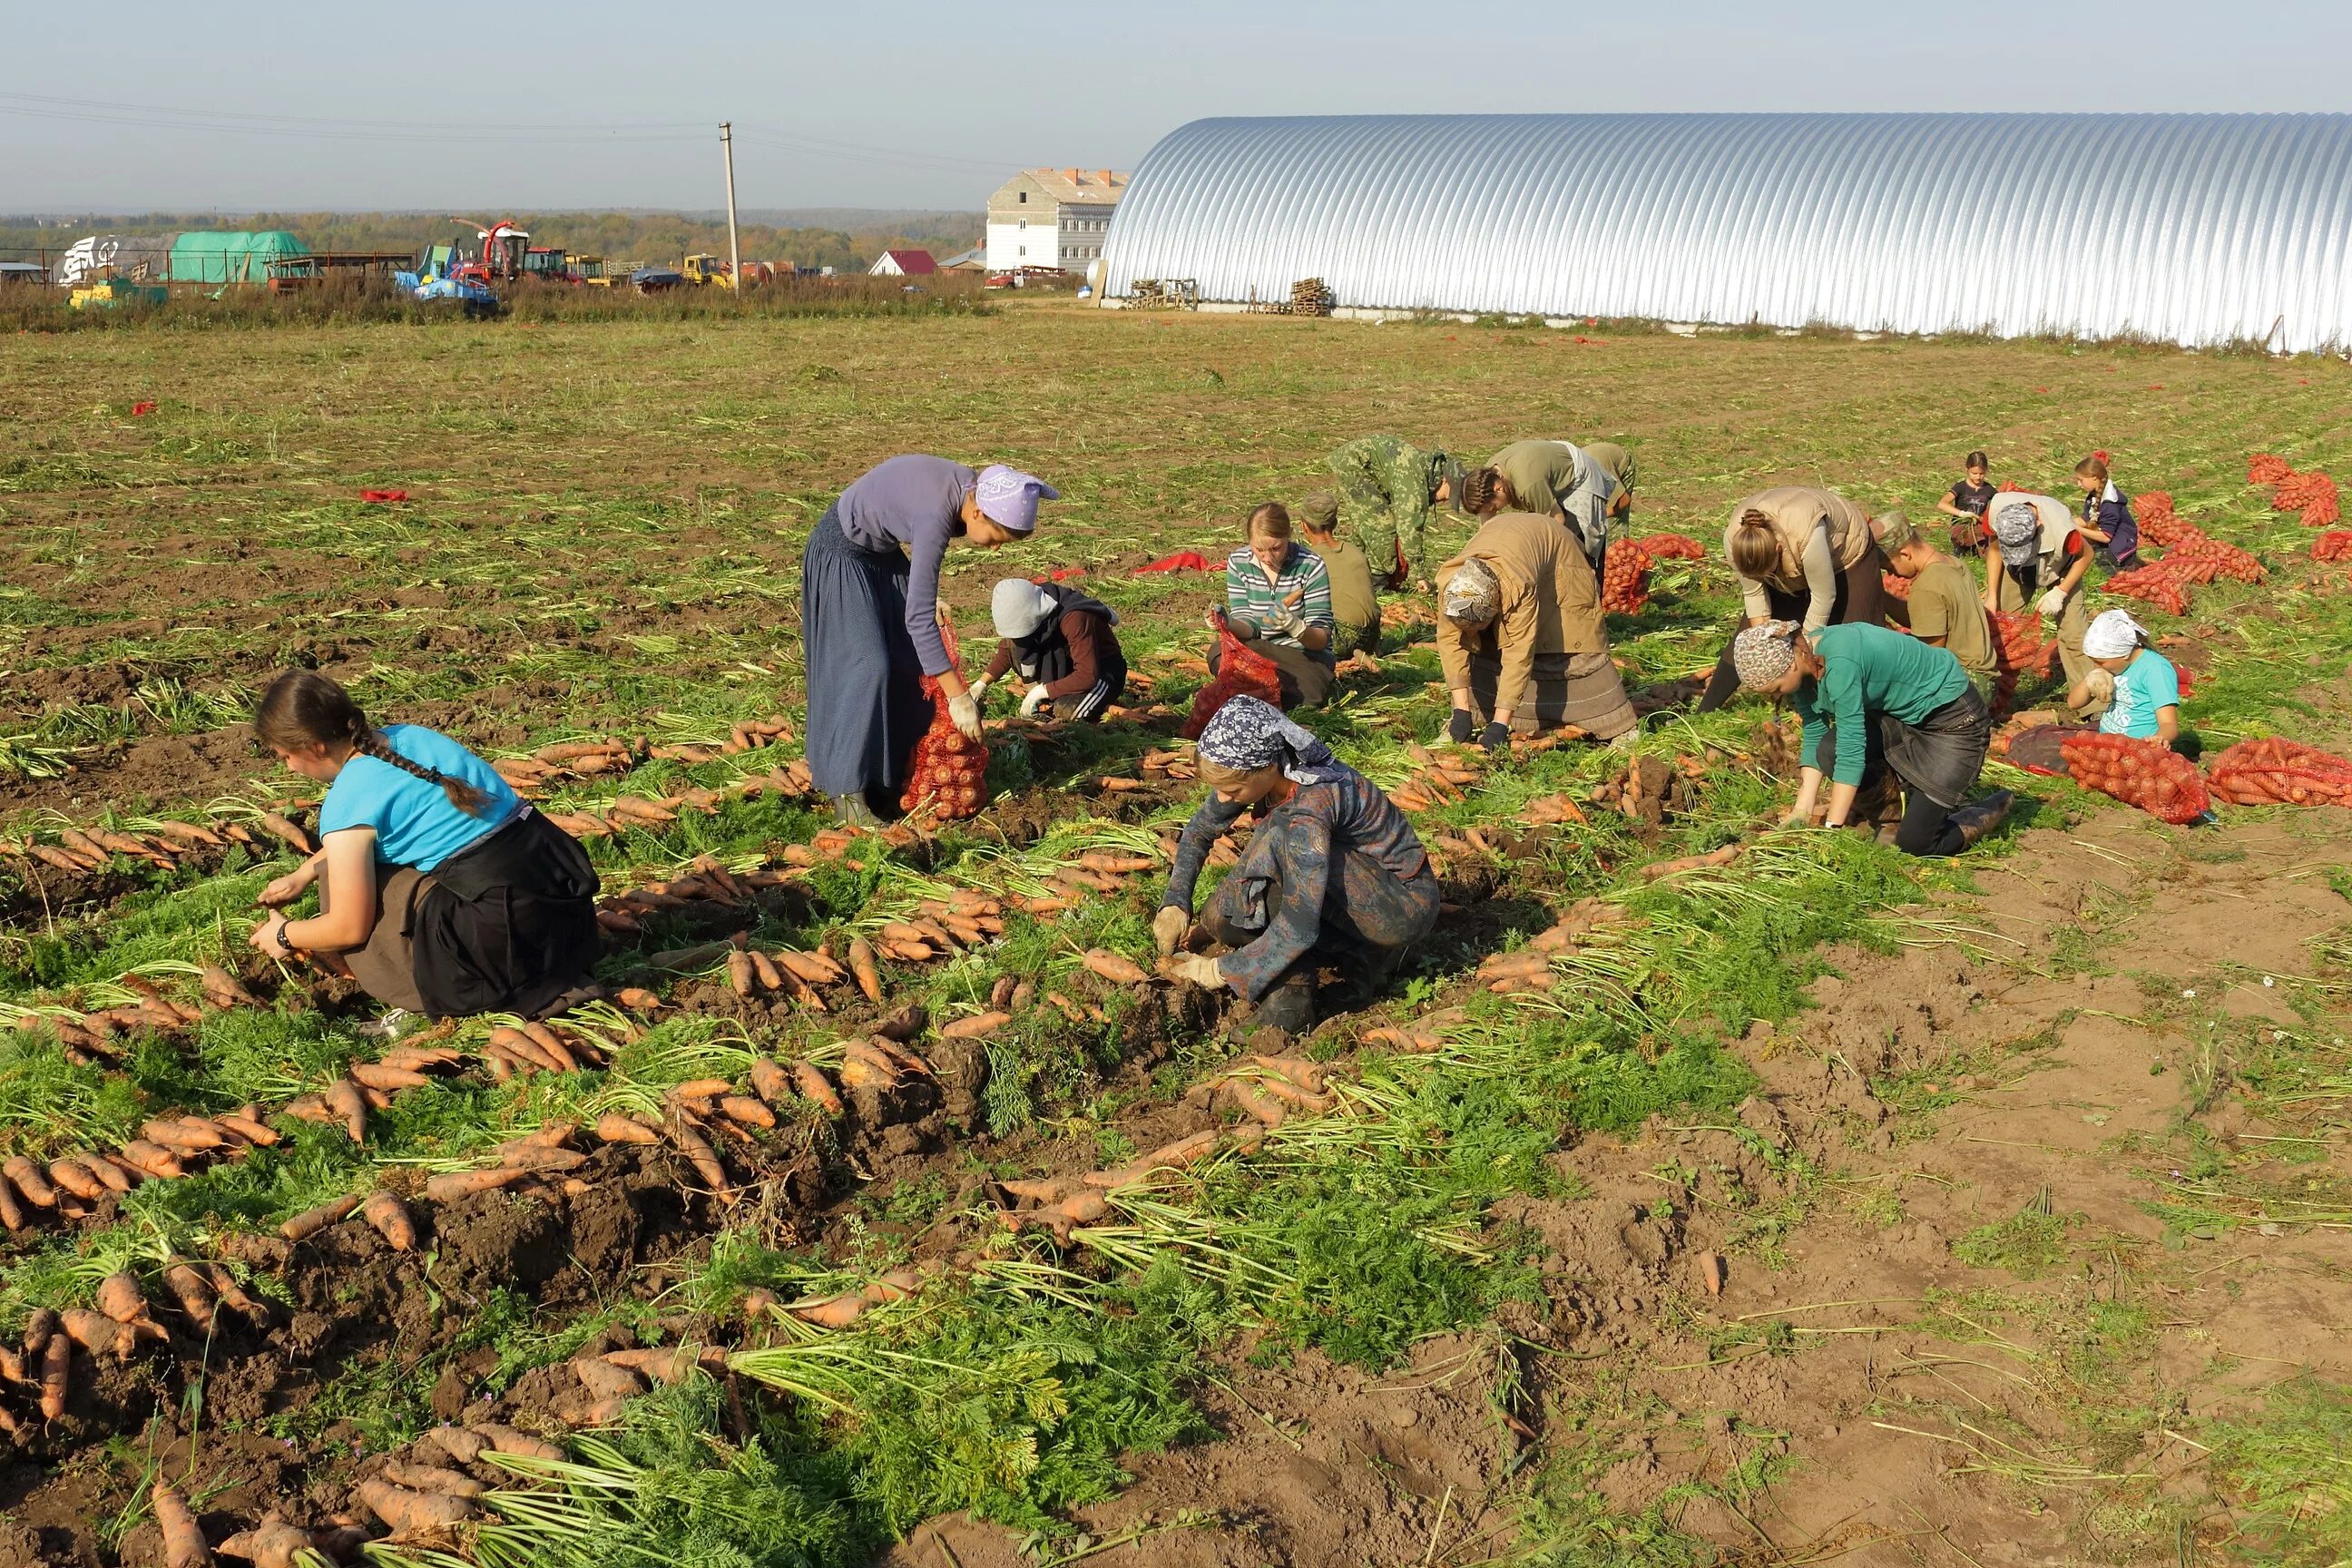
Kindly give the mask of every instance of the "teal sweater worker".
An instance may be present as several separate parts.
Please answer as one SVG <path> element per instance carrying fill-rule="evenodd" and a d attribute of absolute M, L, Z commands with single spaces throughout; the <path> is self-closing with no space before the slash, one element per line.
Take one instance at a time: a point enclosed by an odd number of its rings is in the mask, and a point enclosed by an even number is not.
<path fill-rule="evenodd" d="M 1829 773 L 1832 783 L 1858 786 L 1864 780 L 1871 724 L 1881 712 L 1915 725 L 1970 689 L 1967 672 L 1949 651 L 1879 626 L 1855 623 L 1822 627 L 1812 638 L 1825 667 L 1817 679 L 1801 684 L 1790 701 L 1803 721 L 1802 757 L 1816 760 L 1825 723 L 1834 724 L 1834 763 Z"/>

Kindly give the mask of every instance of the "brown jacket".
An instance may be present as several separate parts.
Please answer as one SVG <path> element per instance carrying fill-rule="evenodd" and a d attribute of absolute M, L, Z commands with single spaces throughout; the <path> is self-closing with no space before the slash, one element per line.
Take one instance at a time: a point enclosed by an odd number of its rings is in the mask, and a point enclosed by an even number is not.
<path fill-rule="evenodd" d="M 1440 615 L 1435 638 L 1448 686 L 1457 690 L 1469 687 L 1472 656 L 1483 650 L 1498 655 L 1503 668 L 1496 690 L 1513 699 L 1527 688 L 1536 658 L 1540 655 L 1605 653 L 1608 647 L 1596 581 L 1579 540 L 1552 518 L 1524 511 L 1501 513 L 1485 521 L 1462 552 L 1440 566 L 1436 580 L 1442 584 L 1469 558 L 1483 560 L 1496 574 L 1503 591 L 1497 621 L 1477 632 L 1466 632 Z"/>
<path fill-rule="evenodd" d="M 1777 568 L 1759 582 L 1739 576 L 1748 615 L 1759 618 L 1768 612 L 1764 590 L 1767 585 L 1790 595 L 1811 590 L 1819 602 L 1820 622 L 1808 617 L 1808 626 L 1827 622 L 1829 598 L 1822 593 L 1825 580 L 1833 595 L 1835 575 L 1858 563 L 1876 543 L 1866 513 L 1859 506 L 1828 490 L 1811 487 L 1784 486 L 1757 492 L 1732 507 L 1724 537 L 1727 558 L 1743 514 L 1753 508 L 1770 516 L 1780 547 Z M 1827 563 L 1807 563 L 1806 554 L 1818 525 L 1826 521 Z"/>

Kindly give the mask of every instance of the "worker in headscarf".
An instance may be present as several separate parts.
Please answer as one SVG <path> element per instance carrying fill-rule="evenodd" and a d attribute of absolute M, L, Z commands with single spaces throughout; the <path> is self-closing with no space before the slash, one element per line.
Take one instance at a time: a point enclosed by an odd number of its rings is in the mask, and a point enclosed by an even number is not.
<path fill-rule="evenodd" d="M 1096 722 L 1124 690 L 1129 670 L 1115 628 L 1119 622 L 1116 612 L 1089 595 L 1061 585 L 1010 577 L 997 582 L 992 595 L 992 620 L 1000 640 L 991 662 L 971 689 L 975 701 L 983 701 L 990 686 L 1011 673 L 1025 686 L 1018 711 L 1026 718 L 1050 709 L 1054 717 Z"/>
<path fill-rule="evenodd" d="M 978 702 L 947 657 L 939 622 L 940 564 L 950 542 L 993 550 L 1034 531 L 1039 500 L 1058 499 L 1058 491 L 1027 473 L 999 464 L 980 471 L 940 457 L 904 454 L 886 460 L 845 489 L 817 523 L 803 552 L 801 611 L 807 693 L 806 760 L 814 782 L 846 824 L 877 826 L 877 811 L 895 811 L 916 742 L 929 727 L 932 711 L 919 680 L 931 676 L 948 695 L 953 723 L 971 740 L 982 737 Z"/>
<path fill-rule="evenodd" d="M 1888 598 L 1887 613 L 1923 643 L 1946 648 L 1958 660 L 1979 695 L 1990 705 L 1999 674 L 1996 647 L 1990 622 L 1969 573 L 1959 562 L 1937 549 L 1899 510 L 1877 519 L 1881 547 L 1894 574 L 1909 581 L 1908 600 Z"/>
<path fill-rule="evenodd" d="M 1380 645 L 1381 624 L 1377 589 L 1368 558 L 1360 548 L 1338 534 L 1338 499 L 1326 491 L 1307 496 L 1301 506 L 1298 520 L 1304 526 L 1306 547 L 1323 561 L 1328 576 L 1333 623 L 1331 650 L 1339 660 L 1358 653 L 1375 654 Z"/>
<path fill-rule="evenodd" d="M 1550 514 L 1578 535 L 1597 581 L 1604 575 L 1606 545 L 1612 521 L 1630 510 L 1630 489 L 1621 483 L 1616 472 L 1591 449 L 1563 440 L 1528 439 L 1512 443 L 1491 457 L 1486 466 L 1506 478 L 1522 510 Z M 1632 458 L 1620 447 L 1611 447 L 1617 459 L 1630 470 Z M 1440 502 L 1459 500 L 1441 493 Z"/>
<path fill-rule="evenodd" d="M 2082 680 L 2072 684 L 2067 699 L 2070 706 L 2088 719 L 2095 719 L 2097 731 L 2152 741 L 2170 747 L 2179 738 L 2180 693 L 2178 669 L 2165 656 L 2149 647 L 2146 630 L 2127 611 L 2112 608 L 2090 621 L 2084 635 L 2084 652 L 2092 668 Z"/>
<path fill-rule="evenodd" d="M 1448 735 L 1458 743 L 1476 737 L 1489 749 L 1507 745 L 1512 733 L 1570 726 L 1604 741 L 1632 732 L 1637 721 L 1610 653 L 1596 580 L 1577 538 L 1554 519 L 1518 503 L 1510 482 L 1494 468 L 1481 468 L 1463 479 L 1461 505 L 1481 526 L 1462 552 L 1440 566 L 1440 612 L 1435 638 L 1453 705 Z"/>
<path fill-rule="evenodd" d="M 1753 494 L 1734 506 L 1725 535 L 1725 552 L 1741 588 L 1746 624 L 1751 626 L 1777 620 L 1797 620 L 1809 634 L 1829 625 L 1884 624 L 1883 558 L 1864 509 L 1832 492 L 1814 487 L 1783 486 Z M 1726 648 L 1696 709 L 1704 713 L 1720 708 L 1740 688 L 1729 649 Z"/>
<path fill-rule="evenodd" d="M 1826 626 L 1810 636 L 1790 622 L 1769 621 L 1739 633 L 1732 653 L 1739 683 L 1754 694 L 1788 699 L 1803 721 L 1801 788 L 1783 826 L 1811 822 L 1825 775 L 1831 782 L 1824 825 L 1839 828 L 1864 820 L 1864 801 L 1899 781 L 1905 807 L 1892 842 L 1906 854 L 1951 856 L 1980 839 L 2004 818 L 2012 796 L 2000 791 L 1968 806 L 1960 803 L 1978 780 L 1990 741 L 1990 711 L 1952 654 L 1883 626 L 1854 624 Z"/>
<path fill-rule="evenodd" d="M 1163 959 L 1177 954 L 1191 929 L 1195 884 L 1213 844 L 1248 810 L 1258 819 L 1247 848 L 1200 916 L 1204 933 L 1233 950 L 1220 957 L 1185 955 L 1170 966 L 1177 977 L 1208 987 L 1228 987 L 1254 1004 L 1259 1022 L 1296 1035 L 1312 1028 L 1317 1019 L 1316 971 L 1330 963 L 1369 992 L 1384 985 L 1406 951 L 1433 930 L 1440 901 L 1437 879 L 1410 824 L 1382 790 L 1337 759 L 1317 738 L 1258 699 L 1237 695 L 1218 710 L 1197 742 L 1199 776 L 1213 792 L 1183 829 L 1162 907 L 1153 920 L 1154 941 Z"/>
<path fill-rule="evenodd" d="M 2070 686 L 2082 682 L 2093 667 L 2082 646 L 2088 621 L 2084 606 L 2084 582 L 2092 559 L 2092 548 L 2067 506 L 2052 497 L 2015 490 L 1998 496 L 1988 510 L 1985 535 L 1998 548 L 1988 552 L 1984 604 L 1989 610 L 2016 612 L 2031 608 L 2040 615 L 2046 627 L 2054 626 L 2064 676 Z"/>
<path fill-rule="evenodd" d="M 1433 505 L 1448 479 L 1458 479 L 1462 467 L 1442 451 L 1423 451 L 1391 435 L 1363 436 L 1339 447 L 1327 460 L 1338 489 L 1341 520 L 1388 589 L 1430 590 L 1426 534 Z"/>

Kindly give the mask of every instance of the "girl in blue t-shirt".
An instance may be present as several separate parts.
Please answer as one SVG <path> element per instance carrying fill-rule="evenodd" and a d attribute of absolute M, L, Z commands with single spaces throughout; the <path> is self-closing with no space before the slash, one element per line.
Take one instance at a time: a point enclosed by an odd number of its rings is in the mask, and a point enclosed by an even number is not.
<path fill-rule="evenodd" d="M 2179 686 L 2177 669 L 2165 657 L 2147 646 L 2145 629 L 2126 612 L 2116 608 L 2097 616 L 2085 631 L 2084 649 L 2094 668 L 2068 694 L 2069 705 L 2084 713 L 2098 712 L 2097 730 L 2171 745 L 2179 736 Z"/>
<path fill-rule="evenodd" d="M 341 685 L 313 671 L 293 670 L 273 680 L 256 712 L 256 734 L 289 769 L 329 786 L 320 811 L 320 850 L 264 889 L 258 902 L 279 910 L 319 884 L 320 912 L 299 921 L 275 912 L 254 931 L 251 945 L 276 957 L 308 951 L 352 977 L 393 1009 L 444 1016 L 499 1010 L 538 1016 L 591 994 L 588 974 L 600 952 L 593 902 L 598 880 L 578 844 L 529 808 L 492 768 L 457 742 L 430 730 L 403 724 L 376 730 Z"/>

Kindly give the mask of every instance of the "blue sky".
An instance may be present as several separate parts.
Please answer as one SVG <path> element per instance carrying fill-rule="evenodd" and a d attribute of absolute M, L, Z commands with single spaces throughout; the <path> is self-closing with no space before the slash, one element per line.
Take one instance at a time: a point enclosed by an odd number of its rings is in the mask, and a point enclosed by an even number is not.
<path fill-rule="evenodd" d="M 1029 164 L 1131 167 L 1166 130 L 1202 115 L 1264 113 L 1873 109 L 2345 110 L 2351 108 L 2352 4 L 2250 0 L 2219 8 L 2154 3 L 1685 5 L 1181 0 L 1066 6 L 917 0 L 885 5 L 511 0 L 463 6 L 337 5 L 269 12 L 114 0 L 100 11 L 55 4 L 16 8 L 0 61 L 0 212 L 83 209 L 710 207 L 721 200 L 715 122 L 737 123 L 739 198 L 748 206 L 972 207 L 1011 168 Z"/>

